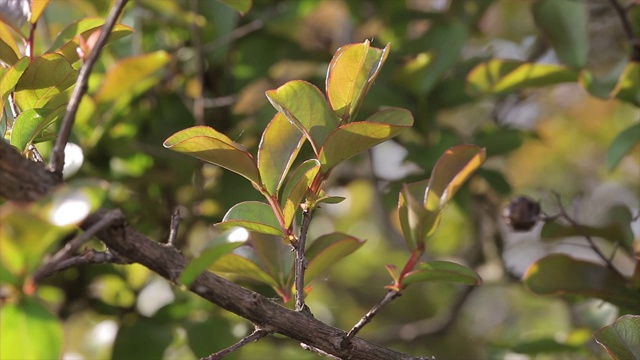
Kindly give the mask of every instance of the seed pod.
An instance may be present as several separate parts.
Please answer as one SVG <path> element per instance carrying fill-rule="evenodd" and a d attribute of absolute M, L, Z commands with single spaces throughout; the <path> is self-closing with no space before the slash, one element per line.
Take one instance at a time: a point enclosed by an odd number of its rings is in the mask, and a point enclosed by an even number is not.
<path fill-rule="evenodd" d="M 513 199 L 503 212 L 503 216 L 505 223 L 511 227 L 515 231 L 529 231 L 537 222 L 540 218 L 541 207 L 539 203 L 528 197 L 524 196 L 521 196 Z"/>

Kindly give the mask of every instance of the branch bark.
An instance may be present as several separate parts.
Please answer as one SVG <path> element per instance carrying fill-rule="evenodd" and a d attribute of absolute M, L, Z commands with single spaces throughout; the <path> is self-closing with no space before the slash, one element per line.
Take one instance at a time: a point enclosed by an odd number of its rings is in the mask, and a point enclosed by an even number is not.
<path fill-rule="evenodd" d="M 333 327 L 303 313 L 287 309 L 274 302 L 268 298 L 240 286 L 210 272 L 205 272 L 194 281 L 189 290 L 213 303 L 250 321 L 259 327 L 269 329 L 340 358 L 381 360 L 404 359 L 423 359 L 398 352 L 356 337 L 351 340 L 348 348 L 342 348 L 341 343 L 347 332 Z M 107 245 L 109 249 L 121 257 L 144 266 L 174 283 L 176 283 L 188 260 L 173 247 L 149 239 L 127 223 L 122 214 L 107 227 L 98 232 L 96 236 Z M 0 141 L 0 197 L 12 201 L 23 202 L 34 201 L 44 196 L 62 181 L 60 177 L 23 157 L 6 142 Z M 109 211 L 103 209 L 89 216 L 80 227 L 86 230 L 100 222 Z"/>

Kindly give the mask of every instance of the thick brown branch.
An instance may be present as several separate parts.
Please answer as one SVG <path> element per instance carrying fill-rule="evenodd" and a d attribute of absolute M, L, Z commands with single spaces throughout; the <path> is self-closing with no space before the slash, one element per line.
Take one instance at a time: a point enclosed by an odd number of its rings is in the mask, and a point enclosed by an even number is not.
<path fill-rule="evenodd" d="M 341 349 L 340 344 L 346 333 L 305 314 L 284 308 L 270 299 L 209 272 L 205 272 L 196 279 L 189 290 L 194 293 L 227 310 L 247 319 L 261 328 L 269 329 L 337 357 L 355 359 L 417 359 L 417 358 L 385 348 L 357 337 L 352 339 L 349 349 Z M 126 223 L 122 216 L 113 221 L 110 226 L 95 235 L 108 246 L 110 250 L 126 260 L 141 264 L 175 283 L 187 263 L 187 259 L 174 248 L 151 240 Z M 61 183 L 60 178 L 34 163 L 19 155 L 10 145 L 0 141 L 0 196 L 10 201 L 22 201 L 35 200 L 45 195 L 57 184 Z M 86 230 L 101 221 L 108 211 L 100 210 L 86 219 L 81 227 Z"/>

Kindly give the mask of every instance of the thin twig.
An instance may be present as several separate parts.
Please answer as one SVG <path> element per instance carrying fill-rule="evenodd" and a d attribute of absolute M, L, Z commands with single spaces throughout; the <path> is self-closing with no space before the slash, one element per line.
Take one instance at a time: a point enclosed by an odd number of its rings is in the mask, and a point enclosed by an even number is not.
<path fill-rule="evenodd" d="M 300 345 L 303 349 L 311 352 L 316 353 L 325 357 L 328 357 L 334 359 L 340 359 L 339 357 L 335 356 L 317 348 L 313 347 L 303 343 L 300 344 Z"/>
<path fill-rule="evenodd" d="M 113 210 L 108 212 L 96 223 L 84 232 L 71 240 L 45 263 L 34 275 L 34 281 L 37 281 L 59 270 L 54 270 L 60 267 L 59 263 L 67 259 L 92 237 L 102 230 L 109 226 L 115 219 L 122 217 L 122 213 L 118 210 Z"/>
<path fill-rule="evenodd" d="M 366 324 L 368 324 L 379 311 L 381 309 L 386 305 L 401 295 L 399 292 L 389 290 L 383 299 L 361 318 L 359 322 L 347 333 L 341 343 L 341 346 L 344 348 L 348 347 L 351 340 Z"/>
<path fill-rule="evenodd" d="M 628 40 L 632 47 L 631 60 L 636 61 L 640 60 L 640 41 L 636 36 L 632 27 L 631 22 L 628 16 L 627 10 L 616 0 L 610 0 L 611 5 L 612 5 L 618 14 L 619 17 L 626 36 Z"/>
<path fill-rule="evenodd" d="M 271 331 L 256 327 L 252 333 L 231 346 L 227 348 L 201 359 L 202 360 L 216 360 L 221 359 L 225 356 L 235 351 L 251 342 L 254 342 L 268 335 Z"/>
<path fill-rule="evenodd" d="M 602 261 L 604 261 L 607 267 L 608 268 L 619 277 L 626 280 L 626 277 L 614 266 L 612 262 L 608 257 L 604 255 L 595 242 L 582 225 L 572 218 L 566 211 L 564 207 L 560 198 L 559 194 L 553 193 L 555 200 L 560 212 L 560 217 L 564 219 L 573 227 L 579 232 L 581 236 L 585 238 L 589 244 L 591 248 Z"/>
<path fill-rule="evenodd" d="M 51 163 L 51 168 L 53 172 L 60 176 L 64 165 L 65 156 L 64 151 L 74 124 L 77 111 L 83 96 L 87 92 L 89 76 L 116 22 L 128 0 L 116 0 L 115 6 L 114 4 L 103 27 L 100 35 L 88 58 L 81 68 L 76 85 L 73 91 L 64 116 L 59 133 L 52 152 Z"/>
<path fill-rule="evenodd" d="M 300 311 L 311 314 L 310 310 L 304 301 L 305 296 L 304 289 L 304 275 L 307 265 L 307 261 L 305 257 L 305 247 L 306 239 L 312 216 L 310 210 L 304 209 L 302 213 L 302 221 L 299 240 L 295 247 L 296 252 L 295 263 L 295 277 L 296 299 L 296 311 Z"/>
<path fill-rule="evenodd" d="M 68 268 L 89 264 L 104 264 L 108 263 L 113 264 L 129 264 L 129 261 L 117 255 L 109 250 L 103 251 L 97 251 L 93 249 L 86 251 L 79 255 L 64 259 L 54 264 L 46 272 L 39 272 L 34 279 L 35 283 L 49 276 Z"/>
<path fill-rule="evenodd" d="M 177 206 L 171 217 L 171 221 L 170 232 L 168 237 L 167 244 L 168 246 L 175 247 L 178 234 L 179 225 L 181 220 L 180 211 L 178 207 Z"/>

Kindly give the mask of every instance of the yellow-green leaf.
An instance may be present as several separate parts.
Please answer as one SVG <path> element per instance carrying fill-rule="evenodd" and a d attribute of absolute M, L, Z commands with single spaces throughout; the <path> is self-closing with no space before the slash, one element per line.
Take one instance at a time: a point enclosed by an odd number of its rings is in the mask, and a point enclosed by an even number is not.
<path fill-rule="evenodd" d="M 58 119 L 65 112 L 65 107 L 62 106 L 54 110 L 48 109 L 29 109 L 21 113 L 15 121 L 15 123 L 11 133 L 10 143 L 18 149 L 23 152 L 46 128 Z"/>
<path fill-rule="evenodd" d="M 263 184 L 270 195 L 276 196 L 284 180 L 304 141 L 304 134 L 296 127 L 281 113 L 277 113 L 267 126 L 262 135 L 262 139 L 259 145 L 257 157 L 257 164 Z"/>
<path fill-rule="evenodd" d="M 624 70 L 612 94 L 617 98 L 623 101 L 628 102 L 636 106 L 640 106 L 640 62 L 630 62 Z"/>
<path fill-rule="evenodd" d="M 316 154 L 318 154 L 320 147 L 324 142 L 327 137 L 339 124 L 339 120 L 336 116 L 323 95 L 318 88 L 308 82 L 297 80 L 288 82 L 275 90 L 270 90 L 265 93 L 271 103 L 278 111 L 284 115 L 297 127 L 302 131 L 309 140 Z"/>
<path fill-rule="evenodd" d="M 288 228 L 291 224 L 295 215 L 295 213 L 320 169 L 320 165 L 317 159 L 309 159 L 301 164 L 292 174 L 284 189 L 283 189 L 281 202 L 285 228 Z"/>
<path fill-rule="evenodd" d="M 54 52 L 59 53 L 66 57 L 70 63 L 74 63 L 80 59 L 77 50 L 80 46 L 80 42 L 79 37 L 82 37 L 85 41 L 95 32 L 101 29 L 105 21 L 103 18 L 83 18 L 69 25 L 59 33 L 47 52 Z M 134 31 L 130 26 L 119 24 L 115 24 L 106 42 L 110 43 L 130 34 Z"/>
<path fill-rule="evenodd" d="M 63 92 L 76 83 L 78 71 L 73 68 L 66 58 L 59 54 L 52 53 L 48 53 L 34 59 L 28 66 L 16 84 L 14 96 L 16 103 L 22 111 L 29 109 L 46 107 L 47 103 L 55 96 Z"/>
<path fill-rule="evenodd" d="M 411 114 L 408 110 L 397 108 L 389 108 L 374 114 L 365 121 L 354 122 L 342 125 L 330 134 L 323 145 L 318 156 L 322 165 L 322 171 L 326 172 L 339 163 L 354 156 L 359 153 L 396 136 L 406 128 L 412 126 L 413 122 L 413 118 Z"/>
<path fill-rule="evenodd" d="M 252 6 L 253 0 L 218 0 L 225 4 L 242 14 L 244 15 L 245 14 L 250 10 Z"/>
<path fill-rule="evenodd" d="M 163 146 L 174 151 L 181 152 L 224 168 L 237 173 L 254 183 L 257 188 L 261 183 L 259 171 L 253 158 L 241 145 L 234 142 L 225 135 L 212 128 L 205 126 L 196 126 L 177 132 L 163 142 Z"/>
<path fill-rule="evenodd" d="M 224 255 L 230 253 L 239 246 L 243 244 L 239 242 L 237 243 L 226 243 L 214 245 L 207 248 L 199 255 L 195 258 L 191 260 L 185 268 L 180 277 L 180 282 L 186 286 L 189 287 L 198 276 Z"/>
<path fill-rule="evenodd" d="M 50 0 L 31 0 L 31 15 L 29 20 L 31 24 L 35 24 L 39 19 L 43 12 L 49 1 Z"/>
<path fill-rule="evenodd" d="M 61 322 L 41 304 L 32 298 L 25 297 L 18 303 L 5 303 L 0 308 L 0 332 L 2 336 L 0 343 L 0 359 L 57 359 L 62 356 L 63 330 Z"/>
<path fill-rule="evenodd" d="M 8 27 L 4 23 L 0 21 L 0 60 L 11 66 L 19 60 L 20 56 L 20 52 L 15 40 Z"/>
<path fill-rule="evenodd" d="M 353 121 L 363 101 L 365 96 L 378 74 L 388 55 L 389 44 L 383 49 L 370 47 L 370 43 L 367 39 L 364 43 L 346 45 L 337 50 L 329 65 L 326 82 L 327 97 L 336 115 L 341 118 L 343 123 Z"/>
<path fill-rule="evenodd" d="M 475 170 L 479 168 L 486 158 L 486 150 L 473 145 L 457 145 L 447 150 L 440 158 L 434 167 L 424 199 L 425 208 L 429 211 L 439 211 L 454 195 Z"/>
<path fill-rule="evenodd" d="M 166 66 L 172 57 L 166 51 L 157 51 L 150 53 L 124 59 L 118 62 L 111 67 L 107 73 L 102 85 L 95 96 L 96 102 L 107 102 L 116 100 L 144 79 Z"/>
<path fill-rule="evenodd" d="M 476 96 L 492 94 L 503 94 L 526 88 L 548 86 L 560 83 L 577 81 L 579 76 L 579 71 L 560 65 L 530 63 L 514 60 L 493 59 L 477 65 L 470 71 L 467 77 L 466 91 L 469 95 Z"/>

